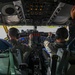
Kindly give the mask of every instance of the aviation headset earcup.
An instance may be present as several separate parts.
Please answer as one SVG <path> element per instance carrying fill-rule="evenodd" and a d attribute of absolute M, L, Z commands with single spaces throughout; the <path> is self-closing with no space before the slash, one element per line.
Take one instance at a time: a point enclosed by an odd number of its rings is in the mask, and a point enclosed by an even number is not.
<path fill-rule="evenodd" d="M 56 34 L 55 33 L 55 38 L 58 39 L 60 37 Z"/>
<path fill-rule="evenodd" d="M 64 27 L 60 27 L 62 28 L 57 29 L 56 33 L 55 37 L 56 35 L 56 39 L 60 39 L 59 38 L 63 39 L 67 39 L 68 35 L 68 30 Z"/>
<path fill-rule="evenodd" d="M 15 36 L 17 39 L 19 36 L 19 30 L 16 28 L 10 28 L 8 31 L 10 36 Z"/>

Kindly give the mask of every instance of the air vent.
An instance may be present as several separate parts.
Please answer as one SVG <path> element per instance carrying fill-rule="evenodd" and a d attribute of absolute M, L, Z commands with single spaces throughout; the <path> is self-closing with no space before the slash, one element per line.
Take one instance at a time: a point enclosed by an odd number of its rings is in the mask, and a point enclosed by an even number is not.
<path fill-rule="evenodd" d="M 11 15 L 15 15 L 16 13 L 16 11 L 13 5 L 11 4 L 7 4 L 3 6 L 1 11 L 2 15 L 7 16 Z"/>

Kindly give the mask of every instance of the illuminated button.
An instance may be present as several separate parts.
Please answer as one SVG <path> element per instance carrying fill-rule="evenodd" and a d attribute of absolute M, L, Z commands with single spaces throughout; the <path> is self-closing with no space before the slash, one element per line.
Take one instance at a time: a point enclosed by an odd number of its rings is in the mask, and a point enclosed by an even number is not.
<path fill-rule="evenodd" d="M 30 10 L 33 10 L 31 7 Z"/>
<path fill-rule="evenodd" d="M 40 11 L 42 11 L 42 8 L 40 8 Z"/>
<path fill-rule="evenodd" d="M 37 8 L 34 9 L 37 10 Z"/>

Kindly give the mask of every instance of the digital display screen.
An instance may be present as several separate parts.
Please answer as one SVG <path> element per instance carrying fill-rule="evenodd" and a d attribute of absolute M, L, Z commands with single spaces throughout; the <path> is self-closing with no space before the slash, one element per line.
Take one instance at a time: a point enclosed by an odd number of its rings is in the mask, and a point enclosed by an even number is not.
<path fill-rule="evenodd" d="M 33 33 L 33 36 L 40 36 L 40 33 Z"/>

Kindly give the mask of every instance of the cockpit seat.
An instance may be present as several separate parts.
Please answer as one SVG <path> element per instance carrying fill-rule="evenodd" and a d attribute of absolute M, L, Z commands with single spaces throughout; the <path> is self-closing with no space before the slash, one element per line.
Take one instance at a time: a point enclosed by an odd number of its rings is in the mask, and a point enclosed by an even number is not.
<path fill-rule="evenodd" d="M 69 51 L 68 51 L 65 49 L 59 48 L 57 52 L 58 58 L 57 62 L 56 75 L 63 75 L 67 72 L 69 64 L 69 55 L 70 55 Z"/>
<path fill-rule="evenodd" d="M 13 46 L 10 44 L 5 40 L 3 39 L 0 39 L 0 50 L 5 50 Z"/>

